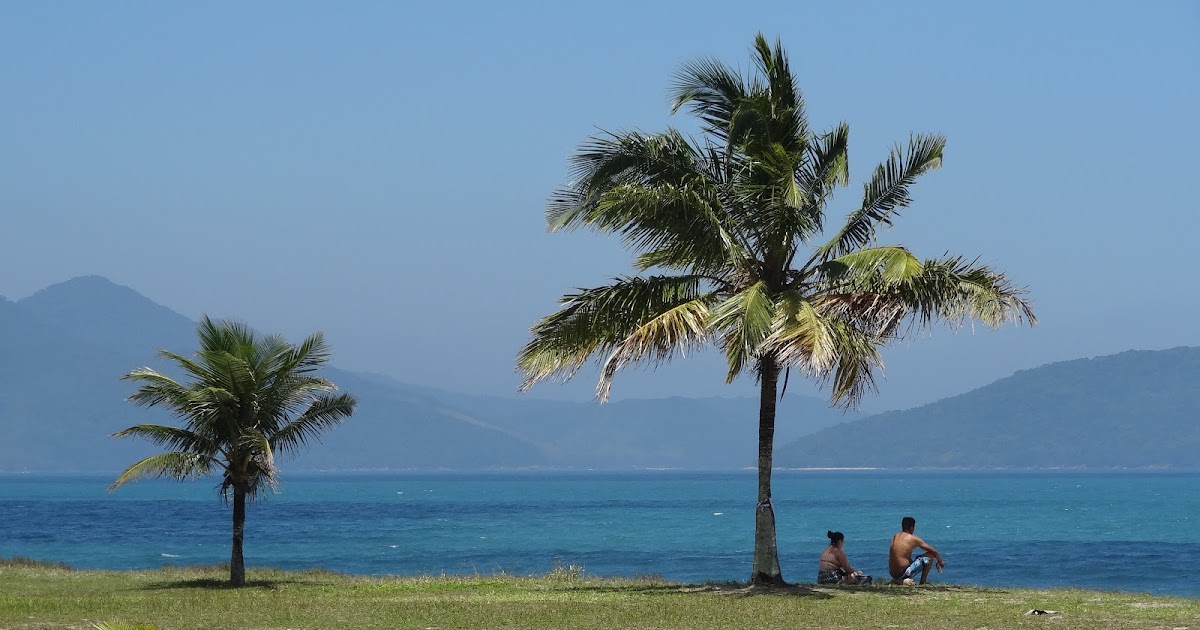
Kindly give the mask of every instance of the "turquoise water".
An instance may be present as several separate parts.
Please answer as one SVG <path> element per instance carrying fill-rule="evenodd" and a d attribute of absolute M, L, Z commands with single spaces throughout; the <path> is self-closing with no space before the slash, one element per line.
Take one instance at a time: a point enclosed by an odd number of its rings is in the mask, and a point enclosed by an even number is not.
<path fill-rule="evenodd" d="M 250 507 L 246 535 L 246 564 L 297 569 L 317 567 L 360 574 L 544 573 L 557 564 L 581 566 L 586 573 L 606 576 L 655 574 L 681 581 L 744 581 L 750 573 L 755 483 L 754 473 L 664 473 L 358 474 L 288 475 L 279 493 Z M 877 576 L 886 574 L 886 544 L 906 513 L 918 518 L 917 534 L 943 552 L 948 568 L 933 581 L 994 586 L 1076 587 L 1200 596 L 1200 581 L 1191 576 L 1200 561 L 1200 472 L 988 472 L 778 471 L 774 489 L 783 577 L 794 582 L 812 582 L 827 529 L 841 530 L 847 536 L 846 551 L 855 567 Z M 110 494 L 104 490 L 112 477 L 0 475 L 0 557 L 17 555 L 68 563 L 73 567 L 123 569 L 227 562 L 229 552 L 230 508 L 218 499 L 214 481 L 137 483 Z"/>

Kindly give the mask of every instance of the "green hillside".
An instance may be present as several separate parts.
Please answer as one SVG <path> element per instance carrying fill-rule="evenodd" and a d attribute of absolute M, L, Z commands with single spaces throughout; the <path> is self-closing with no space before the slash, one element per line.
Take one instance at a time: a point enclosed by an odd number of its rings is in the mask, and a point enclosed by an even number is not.
<path fill-rule="evenodd" d="M 783 467 L 968 467 L 1200 467 L 1200 348 L 1181 347 L 1163 351 L 1130 351 L 1114 355 L 1055 363 L 1024 371 L 968 393 L 909 410 L 881 414 L 793 441 L 780 448 L 776 460 Z"/>

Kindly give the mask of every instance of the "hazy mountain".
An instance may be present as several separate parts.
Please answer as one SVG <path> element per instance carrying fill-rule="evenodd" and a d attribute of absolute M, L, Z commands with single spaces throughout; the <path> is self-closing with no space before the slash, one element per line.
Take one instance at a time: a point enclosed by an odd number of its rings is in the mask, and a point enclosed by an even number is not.
<path fill-rule="evenodd" d="M 1052 364 L 1024 371 L 972 392 L 914 409 L 864 418 L 830 409 L 822 399 L 788 395 L 778 407 L 777 466 L 916 467 L 1200 466 L 1200 424 L 1196 408 L 1200 395 L 1200 348 L 1179 348 L 1160 352 L 1138 352 Z M 479 469 L 537 467 L 621 469 L 660 467 L 703 469 L 749 468 L 755 464 L 757 399 L 741 398 L 627 400 L 607 404 L 469 395 L 401 383 L 384 376 L 330 368 L 326 375 L 361 401 L 356 415 L 295 461 L 285 463 L 286 469 Z M 0 470 L 72 471 L 117 470 L 154 451 L 151 445 L 135 440 L 113 440 L 106 436 L 132 423 L 172 421 L 165 411 L 137 408 L 124 401 L 134 388 L 117 377 L 139 366 L 171 367 L 153 354 L 159 347 L 190 355 L 196 346 L 193 321 L 129 289 L 92 275 L 54 285 L 15 303 L 0 297 Z M 250 322 L 261 331 L 270 332 L 269 322 Z"/>
<path fill-rule="evenodd" d="M 810 436 L 779 448 L 776 461 L 782 466 L 815 467 L 1146 467 L 1151 466 L 1200 467 L 1200 348 L 1181 347 L 1162 351 L 1131 351 L 1108 356 L 1055 363 L 1020 372 L 974 391 L 910 410 L 880 414 Z"/>
<path fill-rule="evenodd" d="M 130 368 L 134 356 L 91 343 L 40 321 L 18 304 L 0 300 L 0 470 L 19 470 L 24 468 L 76 470 L 117 467 L 120 462 L 133 463 L 135 457 L 148 454 L 144 446 L 112 442 L 99 449 L 104 436 L 140 417 L 147 421 L 164 419 L 161 414 L 135 415 L 123 400 L 128 391 L 115 377 Z"/>
<path fill-rule="evenodd" d="M 188 318 L 150 300 L 130 288 L 118 285 L 100 276 L 84 276 L 50 286 L 18 302 L 23 309 L 42 324 L 102 346 L 143 357 L 143 362 L 153 358 L 156 349 L 163 348 L 179 351 L 195 346 L 195 323 Z"/>
<path fill-rule="evenodd" d="M 601 468 L 668 467 L 716 469 L 755 465 L 757 403 L 756 399 L 675 399 L 623 401 L 607 405 L 468 395 L 403 384 L 387 377 L 330 368 L 325 375 L 360 399 L 356 415 L 286 467 L 293 469 L 439 468 L 464 469 L 535 467 Z M 18 302 L 0 302 L 0 470 L 77 471 L 120 469 L 155 450 L 143 441 L 108 439 L 110 433 L 138 422 L 172 422 L 167 412 L 137 408 L 124 401 L 134 387 L 118 377 L 143 364 L 166 370 L 172 366 L 154 355 L 159 347 L 188 355 L 195 349 L 195 322 L 131 290 L 94 275 L 56 284 Z M 778 443 L 858 416 L 832 410 L 815 398 L 789 397 L 780 406 Z M 269 323 L 250 322 L 261 331 L 270 332 Z"/>
<path fill-rule="evenodd" d="M 140 409 L 124 401 L 134 388 L 118 376 L 148 363 L 157 369 L 171 366 L 153 356 L 160 347 L 187 354 L 196 349 L 194 322 L 104 278 L 92 276 L 57 284 L 20 301 L 0 304 L 0 470 L 74 471 L 117 470 L 154 451 L 150 445 L 134 439 L 113 440 L 106 436 L 133 423 L 172 421 L 167 412 Z M 463 418 L 440 403 L 348 372 L 329 370 L 328 377 L 360 398 L 359 410 L 349 422 L 328 434 L 325 446 L 318 445 L 290 466 L 294 468 L 398 468 L 532 466 L 545 464 L 541 454 L 529 441 Z"/>

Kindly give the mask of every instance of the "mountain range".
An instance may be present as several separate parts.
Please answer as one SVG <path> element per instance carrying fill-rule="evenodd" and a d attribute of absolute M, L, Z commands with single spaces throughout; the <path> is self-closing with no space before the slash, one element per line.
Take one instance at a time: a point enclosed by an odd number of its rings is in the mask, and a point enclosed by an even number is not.
<path fill-rule="evenodd" d="M 756 451 L 757 398 L 734 398 L 629 400 L 606 404 L 468 395 L 397 382 L 389 377 L 330 367 L 321 373 L 360 400 L 356 414 L 289 465 L 293 469 L 441 469 L 464 470 L 552 467 L 581 469 L 686 468 L 730 469 L 753 465 Z M 142 365 L 169 371 L 172 366 L 156 357 L 157 348 L 188 355 L 196 346 L 194 321 L 98 275 L 58 283 L 16 302 L 0 298 L 0 471 L 114 471 L 154 452 L 148 444 L 107 438 L 110 434 L 131 424 L 173 422 L 164 410 L 138 408 L 124 401 L 134 388 L 118 377 Z M 830 409 L 818 398 L 794 397 L 779 420 L 779 438 L 786 441 L 859 416 Z"/>
<path fill-rule="evenodd" d="M 869 416 L 829 408 L 826 400 L 788 394 L 778 407 L 776 465 L 794 467 L 1199 467 L 1200 427 L 1195 410 L 1200 393 L 1200 348 L 1179 348 L 1163 351 L 1143 351 L 1058 363 L 1022 371 L 977 390 L 912 409 Z M 672 398 L 620 401 L 607 404 L 473 395 L 402 383 L 386 376 L 330 367 L 322 374 L 360 399 L 356 415 L 286 467 L 292 470 L 410 469 L 471 470 L 544 468 L 621 470 L 645 468 L 732 469 L 755 466 L 757 398 Z M 173 422 L 165 410 L 138 408 L 124 401 L 134 388 L 118 377 L 142 365 L 167 370 L 172 367 L 156 357 L 157 348 L 188 354 L 195 348 L 195 322 L 129 289 L 94 275 L 55 284 L 16 302 L 0 297 L 0 471 L 88 472 L 118 470 L 155 451 L 146 443 L 107 437 L 130 424 Z M 272 332 L 262 322 L 249 322 L 264 332 Z"/>
<path fill-rule="evenodd" d="M 1017 467 L 1200 467 L 1200 348 L 1182 347 L 1159 351 L 1129 351 L 1113 355 L 1059 362 L 1023 371 L 970 392 L 913 409 L 883 413 L 832 430 L 827 429 L 780 448 L 776 458 L 780 466 L 843 467 L 866 461 L 872 466 L 891 468 L 920 467 L 942 468 Z"/>

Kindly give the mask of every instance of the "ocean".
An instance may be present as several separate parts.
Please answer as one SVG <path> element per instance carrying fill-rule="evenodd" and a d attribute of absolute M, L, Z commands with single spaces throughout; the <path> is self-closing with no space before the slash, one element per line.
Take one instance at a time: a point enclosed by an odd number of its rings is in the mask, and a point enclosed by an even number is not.
<path fill-rule="evenodd" d="M 684 582 L 745 581 L 750 573 L 756 488 L 754 472 L 683 472 L 357 473 L 285 474 L 279 492 L 249 506 L 244 554 L 251 577 L 254 567 L 311 568 L 370 575 L 463 574 L 541 574 L 561 565 L 599 576 L 655 575 Z M 1200 565 L 1200 471 L 1000 471 L 782 471 L 774 473 L 774 491 L 781 565 L 788 582 L 813 582 L 827 530 L 843 531 L 850 563 L 872 575 L 886 578 L 888 541 L 906 514 L 917 518 L 916 534 L 939 549 L 947 562 L 944 573 L 930 575 L 934 582 L 1005 587 L 1073 587 L 1199 597 L 1200 581 L 1190 572 Z M 231 509 L 218 498 L 215 480 L 139 482 L 108 494 L 106 488 L 114 476 L 0 474 L 0 557 L 19 556 L 66 563 L 76 568 L 131 569 L 178 565 L 209 565 L 228 562 Z"/>

